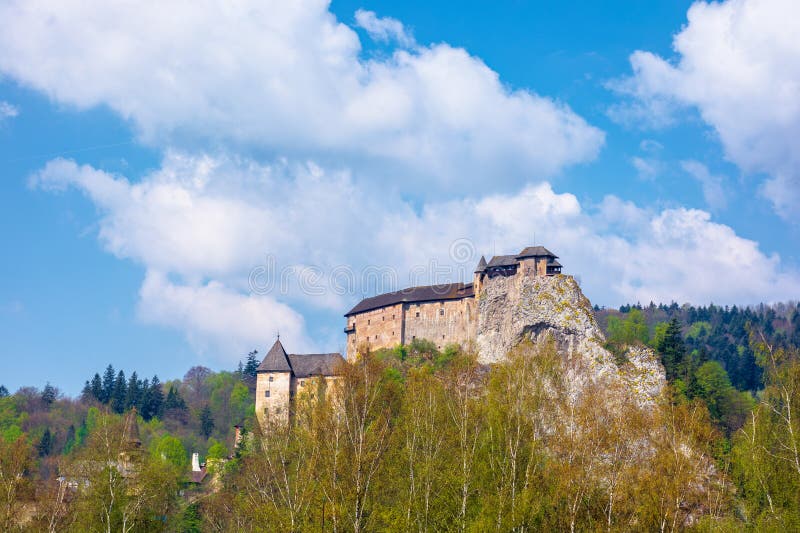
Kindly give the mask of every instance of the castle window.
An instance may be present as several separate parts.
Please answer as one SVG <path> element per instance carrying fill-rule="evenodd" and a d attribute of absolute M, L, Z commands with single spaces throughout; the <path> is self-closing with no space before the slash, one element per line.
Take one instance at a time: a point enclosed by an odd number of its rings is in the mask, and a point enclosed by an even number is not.
<path fill-rule="evenodd" d="M 270 397 L 270 390 L 266 390 L 265 393 L 265 397 Z"/>
<path fill-rule="evenodd" d="M 393 330 L 392 332 L 392 336 L 394 336 L 395 332 Z"/>
<path fill-rule="evenodd" d="M 368 318 L 368 325 L 370 325 L 370 321 L 371 322 Z"/>
<path fill-rule="evenodd" d="M 442 335 L 442 339 L 444 340 L 445 339 L 445 335 Z"/>
<path fill-rule="evenodd" d="M 392 318 L 392 320 L 395 320 L 395 316 L 393 313 Z"/>
<path fill-rule="evenodd" d="M 378 339 L 378 335 L 375 335 L 375 339 L 377 340 Z"/>
<path fill-rule="evenodd" d="M 444 316 L 445 313 L 443 308 L 441 308 L 440 311 L 440 316 Z"/>
<path fill-rule="evenodd" d="M 418 312 L 416 312 L 415 316 L 418 318 L 420 315 L 420 313 Z"/>
<path fill-rule="evenodd" d="M 416 339 L 416 336 L 412 336 L 412 341 Z"/>
<path fill-rule="evenodd" d="M 305 382 L 302 380 L 299 381 L 299 386 L 302 387 L 304 387 Z"/>
<path fill-rule="evenodd" d="M 269 377 L 269 382 L 273 382 L 273 377 L 271 374 Z"/>

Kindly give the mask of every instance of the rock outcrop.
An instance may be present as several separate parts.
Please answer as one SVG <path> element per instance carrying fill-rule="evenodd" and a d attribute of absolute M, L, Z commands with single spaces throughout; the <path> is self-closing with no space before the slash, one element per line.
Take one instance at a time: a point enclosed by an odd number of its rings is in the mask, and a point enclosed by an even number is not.
<path fill-rule="evenodd" d="M 479 317 L 476 342 L 481 362 L 490 363 L 502 360 L 511 349 L 525 339 L 540 341 L 548 337 L 554 340 L 559 351 L 564 357 L 568 381 L 576 394 L 588 380 L 621 384 L 635 395 L 638 402 L 651 403 L 664 387 L 665 379 L 663 368 L 652 350 L 640 347 L 630 348 L 621 362 L 604 347 L 605 338 L 596 321 L 589 302 L 572 276 L 558 275 L 546 277 L 511 276 L 491 278 L 485 283 L 478 301 Z"/>

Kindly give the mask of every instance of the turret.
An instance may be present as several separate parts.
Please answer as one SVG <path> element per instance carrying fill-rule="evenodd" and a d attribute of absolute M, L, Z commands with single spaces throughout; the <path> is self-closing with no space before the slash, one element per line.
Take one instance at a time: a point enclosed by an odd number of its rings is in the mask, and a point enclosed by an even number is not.
<path fill-rule="evenodd" d="M 278 338 L 257 369 L 256 390 L 256 414 L 263 421 L 268 419 L 272 422 L 289 423 L 290 405 L 290 400 L 292 393 L 292 376 L 293 372 L 289 358 Z"/>
<path fill-rule="evenodd" d="M 482 287 L 483 278 L 485 274 L 487 263 L 484 256 L 481 256 L 480 260 L 478 264 L 474 273 L 473 290 L 475 297 L 478 297 Z"/>

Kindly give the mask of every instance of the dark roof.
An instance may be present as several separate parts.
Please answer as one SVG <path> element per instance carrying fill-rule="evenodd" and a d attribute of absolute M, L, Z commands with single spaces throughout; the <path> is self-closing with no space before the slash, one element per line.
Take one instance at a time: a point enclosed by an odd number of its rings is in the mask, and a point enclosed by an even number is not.
<path fill-rule="evenodd" d="M 492 257 L 487 266 L 488 268 L 508 266 L 512 266 L 518 264 L 516 256 L 512 255 L 501 255 Z"/>
<path fill-rule="evenodd" d="M 530 257 L 551 257 L 555 258 L 559 256 L 557 256 L 542 246 L 533 246 L 524 248 L 516 258 L 519 259 Z"/>
<path fill-rule="evenodd" d="M 331 376 L 336 374 L 337 367 L 345 362 L 341 354 L 337 353 L 327 353 L 325 354 L 291 354 L 288 356 L 294 373 L 296 377 L 301 378 L 316 376 Z"/>
<path fill-rule="evenodd" d="M 292 368 L 287 355 L 279 339 L 274 344 L 257 368 L 257 372 L 291 372 Z"/>
<path fill-rule="evenodd" d="M 199 471 L 192 471 L 190 475 L 190 482 L 195 483 L 202 483 L 207 475 L 207 470 L 204 465 Z"/>
<path fill-rule="evenodd" d="M 383 307 L 400 303 L 409 303 L 459 299 L 474 296 L 473 283 L 453 283 L 440 285 L 413 287 L 364 299 L 343 316 L 348 316 Z"/>
<path fill-rule="evenodd" d="M 480 260 L 476 268 L 475 273 L 480 273 L 485 271 L 487 264 L 487 263 L 484 256 L 481 256 Z"/>
<path fill-rule="evenodd" d="M 546 264 L 549 266 L 558 267 L 562 267 L 562 266 L 557 260 L 553 259 Z"/>

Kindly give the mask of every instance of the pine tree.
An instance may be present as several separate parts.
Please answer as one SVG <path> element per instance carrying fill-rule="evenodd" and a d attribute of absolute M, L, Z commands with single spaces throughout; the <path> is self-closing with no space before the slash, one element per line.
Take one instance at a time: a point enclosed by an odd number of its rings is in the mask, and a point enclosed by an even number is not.
<path fill-rule="evenodd" d="M 0 398 L 3 398 L 9 396 L 9 392 L 7 388 L 5 386 L 1 385 L 0 386 Z"/>
<path fill-rule="evenodd" d="M 41 397 L 42 401 L 48 406 L 52 404 L 56 400 L 58 392 L 56 388 L 54 387 L 48 382 L 45 386 L 42 392 Z"/>
<path fill-rule="evenodd" d="M 53 442 L 52 435 L 49 428 L 46 428 L 37 446 L 37 450 L 40 457 L 44 457 L 50 454 L 52 447 Z"/>
<path fill-rule="evenodd" d="M 96 373 L 92 379 L 91 384 L 91 394 L 94 400 L 98 401 L 102 403 L 103 393 L 103 389 L 101 377 L 98 373 Z"/>
<path fill-rule="evenodd" d="M 165 410 L 170 410 L 174 409 L 181 410 L 185 410 L 187 407 L 185 401 L 177 390 L 174 385 L 170 385 L 170 386 L 164 405 Z"/>
<path fill-rule="evenodd" d="M 124 412 L 126 407 L 127 391 L 127 387 L 124 372 L 120 370 L 116 377 L 110 400 L 110 404 L 113 411 L 119 414 Z"/>
<path fill-rule="evenodd" d="M 116 374 L 112 365 L 110 363 L 104 372 L 102 383 L 102 395 L 100 399 L 101 403 L 108 404 L 112 396 L 115 379 Z"/>
<path fill-rule="evenodd" d="M 160 381 L 157 376 L 154 376 L 150 382 L 147 397 L 147 413 L 149 416 L 145 419 L 149 419 L 155 417 L 159 418 L 163 416 L 164 402 L 164 396 Z"/>
<path fill-rule="evenodd" d="M 207 438 L 211 435 L 213 431 L 215 426 L 211 410 L 207 403 L 203 408 L 199 416 L 201 433 Z"/>
<path fill-rule="evenodd" d="M 666 372 L 666 376 L 669 381 L 673 381 L 676 379 L 685 379 L 687 371 L 686 364 L 686 349 L 683 341 L 680 324 L 677 317 L 673 317 L 669 323 L 663 337 L 658 344 L 657 349 L 662 359 Z"/>
<path fill-rule="evenodd" d="M 256 358 L 257 354 L 259 353 L 255 350 L 249 353 L 244 367 L 244 375 L 251 378 L 255 378 L 257 374 L 257 369 L 259 365 L 259 362 Z"/>
<path fill-rule="evenodd" d="M 140 408 L 141 387 L 141 383 L 138 379 L 137 373 L 134 371 L 129 379 L 126 389 L 125 408 L 127 410 L 133 407 Z"/>

